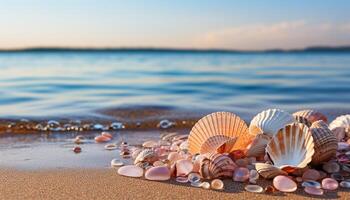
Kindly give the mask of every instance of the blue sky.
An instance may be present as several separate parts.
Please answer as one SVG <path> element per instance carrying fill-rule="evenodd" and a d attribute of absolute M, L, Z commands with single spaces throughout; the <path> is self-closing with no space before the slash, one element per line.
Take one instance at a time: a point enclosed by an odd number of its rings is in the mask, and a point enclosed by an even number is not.
<path fill-rule="evenodd" d="M 4 1 L 0 0 L 0 48 L 15 48 L 39 46 L 99 47 L 166 47 L 189 48 L 224 48 L 235 49 L 300 48 L 317 45 L 350 45 L 350 1 L 342 0 L 264 0 L 140 0 L 62 0 L 58 1 L 46 0 L 18 0 Z"/>

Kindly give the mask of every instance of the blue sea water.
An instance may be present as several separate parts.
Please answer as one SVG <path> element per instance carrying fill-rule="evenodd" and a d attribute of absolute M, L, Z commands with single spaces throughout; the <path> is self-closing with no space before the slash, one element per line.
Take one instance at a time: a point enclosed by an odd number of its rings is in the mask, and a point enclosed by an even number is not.
<path fill-rule="evenodd" d="M 267 108 L 280 108 L 291 112 L 305 108 L 317 109 L 333 116 L 350 112 L 350 53 L 248 53 L 172 52 L 9 52 L 0 54 L 0 117 L 44 116 L 55 116 L 77 114 L 88 114 L 104 109 L 124 107 L 157 106 L 175 109 L 200 110 L 227 110 L 247 116 L 251 116 Z"/>

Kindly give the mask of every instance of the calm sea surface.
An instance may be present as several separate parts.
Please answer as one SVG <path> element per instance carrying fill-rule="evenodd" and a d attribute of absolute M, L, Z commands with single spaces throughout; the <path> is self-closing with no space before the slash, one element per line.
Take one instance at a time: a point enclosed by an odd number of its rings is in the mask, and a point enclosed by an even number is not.
<path fill-rule="evenodd" d="M 148 106 L 162 106 L 176 109 L 215 110 L 226 110 L 251 116 L 267 108 L 279 108 L 291 111 L 307 108 L 313 108 L 329 113 L 340 114 L 350 111 L 350 53 L 268 53 L 254 54 L 208 53 L 132 52 L 107 52 L 83 53 L 71 52 L 21 53 L 0 53 L 0 117 L 53 116 L 90 113 L 103 109 L 123 107 Z"/>

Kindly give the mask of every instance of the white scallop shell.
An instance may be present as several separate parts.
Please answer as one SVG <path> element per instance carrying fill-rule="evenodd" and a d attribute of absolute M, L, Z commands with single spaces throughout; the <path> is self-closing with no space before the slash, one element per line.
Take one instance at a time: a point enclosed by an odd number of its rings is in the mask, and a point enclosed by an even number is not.
<path fill-rule="evenodd" d="M 283 128 L 287 125 L 291 123 L 295 122 L 295 120 L 293 116 L 287 112 L 284 111 L 279 109 L 270 109 L 263 111 L 255 116 L 252 120 L 249 127 L 249 133 L 253 135 L 261 134 L 265 134 L 271 136 L 271 137 L 275 135 L 279 130 Z"/>
<path fill-rule="evenodd" d="M 309 130 L 308 126 L 298 123 L 294 123 L 296 124 L 289 125 L 279 131 L 271 140 L 266 147 L 266 151 L 272 161 L 274 166 L 281 169 L 288 168 L 303 168 L 307 166 L 307 164 L 311 162 L 314 152 L 314 141 L 312 135 Z"/>
<path fill-rule="evenodd" d="M 338 117 L 330 123 L 329 128 L 335 135 L 338 141 L 341 141 L 345 136 L 349 137 L 350 135 L 350 114 L 346 114 L 348 115 L 342 115 Z"/>
<path fill-rule="evenodd" d="M 241 149 L 245 149 L 251 141 L 253 137 L 248 132 L 248 128 L 245 122 L 235 114 L 228 112 L 217 112 L 208 115 L 204 117 L 197 122 L 192 129 L 188 138 L 189 150 L 190 154 L 202 153 L 200 154 L 209 153 L 216 153 L 218 149 L 224 149 L 225 153 L 229 153 L 235 150 Z"/>

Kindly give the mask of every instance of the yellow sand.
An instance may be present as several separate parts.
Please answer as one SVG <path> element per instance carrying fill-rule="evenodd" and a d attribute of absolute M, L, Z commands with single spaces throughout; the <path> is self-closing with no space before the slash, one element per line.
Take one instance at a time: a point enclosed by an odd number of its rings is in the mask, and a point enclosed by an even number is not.
<path fill-rule="evenodd" d="M 0 169 L 0 199 L 85 199 L 83 200 L 92 199 L 189 199 L 193 200 L 198 199 L 215 199 L 219 200 L 228 199 L 252 199 L 256 200 L 261 199 L 290 199 L 303 199 L 313 197 L 306 194 L 300 189 L 294 193 L 277 193 L 273 195 L 248 193 L 244 191 L 244 184 L 240 183 L 235 183 L 230 180 L 225 180 L 225 191 L 218 191 L 208 190 L 190 187 L 189 184 L 180 184 L 173 181 L 161 182 L 157 182 L 119 176 L 114 169 L 65 169 L 49 170 L 23 171 L 8 169 Z M 350 189 L 347 191 L 342 189 L 335 192 L 328 192 L 321 198 L 329 198 L 350 199 Z M 265 185 L 271 183 L 270 181 L 263 181 L 258 184 Z"/>

